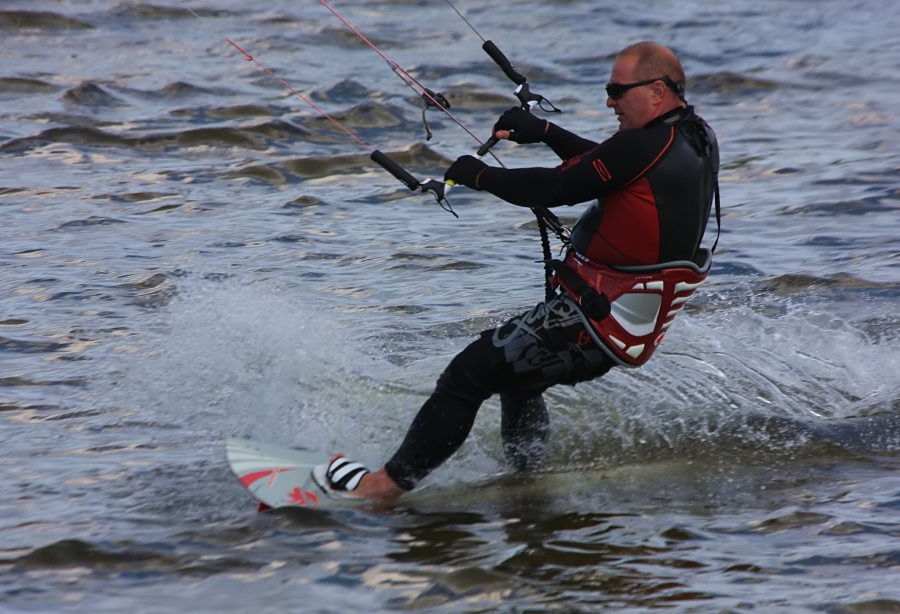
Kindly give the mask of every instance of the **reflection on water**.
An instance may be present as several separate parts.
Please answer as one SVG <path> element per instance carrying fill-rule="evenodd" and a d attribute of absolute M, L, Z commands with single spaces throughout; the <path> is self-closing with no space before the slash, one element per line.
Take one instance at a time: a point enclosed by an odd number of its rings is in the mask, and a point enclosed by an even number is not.
<path fill-rule="evenodd" d="M 4 209 L 0 333 L 0 545 L 0 600 L 9 611 L 396 611 L 593 611 L 604 608 L 692 611 L 896 611 L 900 420 L 897 299 L 898 121 L 892 98 L 899 39 L 880 4 L 823 2 L 633 3 L 602 8 L 583 2 L 520 2 L 512 12 L 472 0 L 458 6 L 563 113 L 559 123 L 598 138 L 616 128 L 599 90 L 618 46 L 651 37 L 675 47 L 689 69 L 689 99 L 717 129 L 723 149 L 723 232 L 710 283 L 696 295 L 650 365 L 548 393 L 553 430 L 546 470 L 526 477 L 504 474 L 496 400 L 487 402 L 464 449 L 395 509 L 254 514 L 252 502 L 227 470 L 219 441 L 231 435 L 352 452 L 375 466 L 389 454 L 449 358 L 480 331 L 537 302 L 542 294 L 539 239 L 528 213 L 460 188 L 449 195 L 458 220 L 372 164 L 369 154 L 379 148 L 419 177 L 440 177 L 450 160 L 478 145 L 450 121 L 429 110 L 433 140 L 424 140 L 421 100 L 318 3 L 274 2 L 263 8 L 223 0 L 186 7 L 100 0 L 77 3 L 9 0 L 0 9 L 5 58 L 0 75 L 0 203 Z M 379 1 L 337 7 L 416 78 L 446 95 L 454 112 L 476 135 L 486 135 L 499 112 L 513 104 L 512 85 L 479 48 L 480 41 L 444 4 Z M 230 47 L 231 37 L 370 145 L 362 147 Z M 508 167 L 556 164 L 542 149 L 501 143 L 494 150 Z M 579 209 L 560 213 L 571 224 Z"/>

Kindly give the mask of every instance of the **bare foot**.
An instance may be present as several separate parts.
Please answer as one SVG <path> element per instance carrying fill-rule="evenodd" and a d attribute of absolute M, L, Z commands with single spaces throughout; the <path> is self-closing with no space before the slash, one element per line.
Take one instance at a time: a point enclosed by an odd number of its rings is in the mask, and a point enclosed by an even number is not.
<path fill-rule="evenodd" d="M 353 492 L 354 495 L 359 496 L 373 502 L 384 504 L 394 502 L 398 497 L 406 492 L 403 488 L 396 484 L 383 467 L 364 476 L 357 487 Z"/>

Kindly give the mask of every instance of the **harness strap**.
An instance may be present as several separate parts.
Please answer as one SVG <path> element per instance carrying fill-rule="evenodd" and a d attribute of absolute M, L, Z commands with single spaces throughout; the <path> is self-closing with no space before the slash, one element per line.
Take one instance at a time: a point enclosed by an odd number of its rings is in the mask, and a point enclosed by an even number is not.
<path fill-rule="evenodd" d="M 715 211 L 717 227 L 717 234 L 713 244 L 710 250 L 710 253 L 714 253 L 716 249 L 721 233 L 721 212 L 720 195 L 718 179 L 718 174 L 714 173 L 714 193 Z"/>
<path fill-rule="evenodd" d="M 658 347 L 674 319 L 694 292 L 707 277 L 711 263 L 710 250 L 700 249 L 691 260 L 674 261 L 650 265 L 610 267 L 593 263 L 571 249 L 564 261 L 554 260 L 550 263 L 556 272 L 556 279 L 568 298 L 578 307 L 588 332 L 603 350 L 619 364 L 626 366 L 638 366 L 645 363 Z"/>
<path fill-rule="evenodd" d="M 599 292 L 594 288 L 563 261 L 553 259 L 548 262 L 562 282 L 572 289 L 577 294 L 577 302 L 584 312 L 591 320 L 600 321 L 606 318 L 610 313 L 611 305 L 607 296 Z"/>
<path fill-rule="evenodd" d="M 699 152 L 702 157 L 710 159 L 714 151 L 713 144 L 707 131 L 708 126 L 704 120 L 695 114 L 692 106 L 689 106 L 689 112 L 681 121 L 692 119 L 699 124 L 699 128 L 696 132 L 697 137 L 699 138 L 701 150 Z M 710 162 L 710 171 L 712 176 L 714 191 L 714 199 L 717 228 L 717 234 L 709 253 L 714 254 L 721 234 L 721 204 L 719 184 L 718 178 L 719 174 L 719 168 L 718 159 Z"/>
<path fill-rule="evenodd" d="M 541 240 L 545 273 L 545 300 L 550 301 L 556 294 L 554 286 L 551 281 L 552 274 L 554 270 L 553 262 L 559 262 L 551 259 L 551 252 L 548 229 L 549 228 L 553 230 L 559 240 L 565 245 L 569 244 L 570 238 L 568 229 L 564 226 L 556 215 L 547 208 L 532 208 L 537 221 Z"/>

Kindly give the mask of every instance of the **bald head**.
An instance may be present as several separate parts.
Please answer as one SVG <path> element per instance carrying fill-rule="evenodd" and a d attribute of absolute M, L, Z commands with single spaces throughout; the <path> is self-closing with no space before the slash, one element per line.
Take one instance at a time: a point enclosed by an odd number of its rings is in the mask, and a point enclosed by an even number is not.
<path fill-rule="evenodd" d="M 628 46 L 619 53 L 618 58 L 628 58 L 634 60 L 634 75 L 636 79 L 641 80 L 665 76 L 669 77 L 674 83 L 685 84 L 685 74 L 681 63 L 675 54 L 669 48 L 651 41 L 642 41 Z"/>
<path fill-rule="evenodd" d="M 620 129 L 641 128 L 654 119 L 676 108 L 685 106 L 684 91 L 685 76 L 681 63 L 671 50 L 655 42 L 645 41 L 627 46 L 619 53 L 612 68 L 610 81 L 607 85 L 607 105 L 615 110 L 620 123 Z"/>

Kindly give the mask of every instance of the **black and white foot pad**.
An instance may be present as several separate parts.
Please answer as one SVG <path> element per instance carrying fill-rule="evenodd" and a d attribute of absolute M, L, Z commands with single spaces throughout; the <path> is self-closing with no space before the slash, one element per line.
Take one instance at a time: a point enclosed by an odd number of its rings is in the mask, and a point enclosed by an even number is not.
<path fill-rule="evenodd" d="M 337 457 L 329 463 L 315 467 L 313 471 L 313 476 L 318 484 L 327 491 L 336 495 L 344 495 L 355 490 L 364 476 L 369 473 L 368 469 L 360 463 L 348 459 L 344 457 Z"/>

